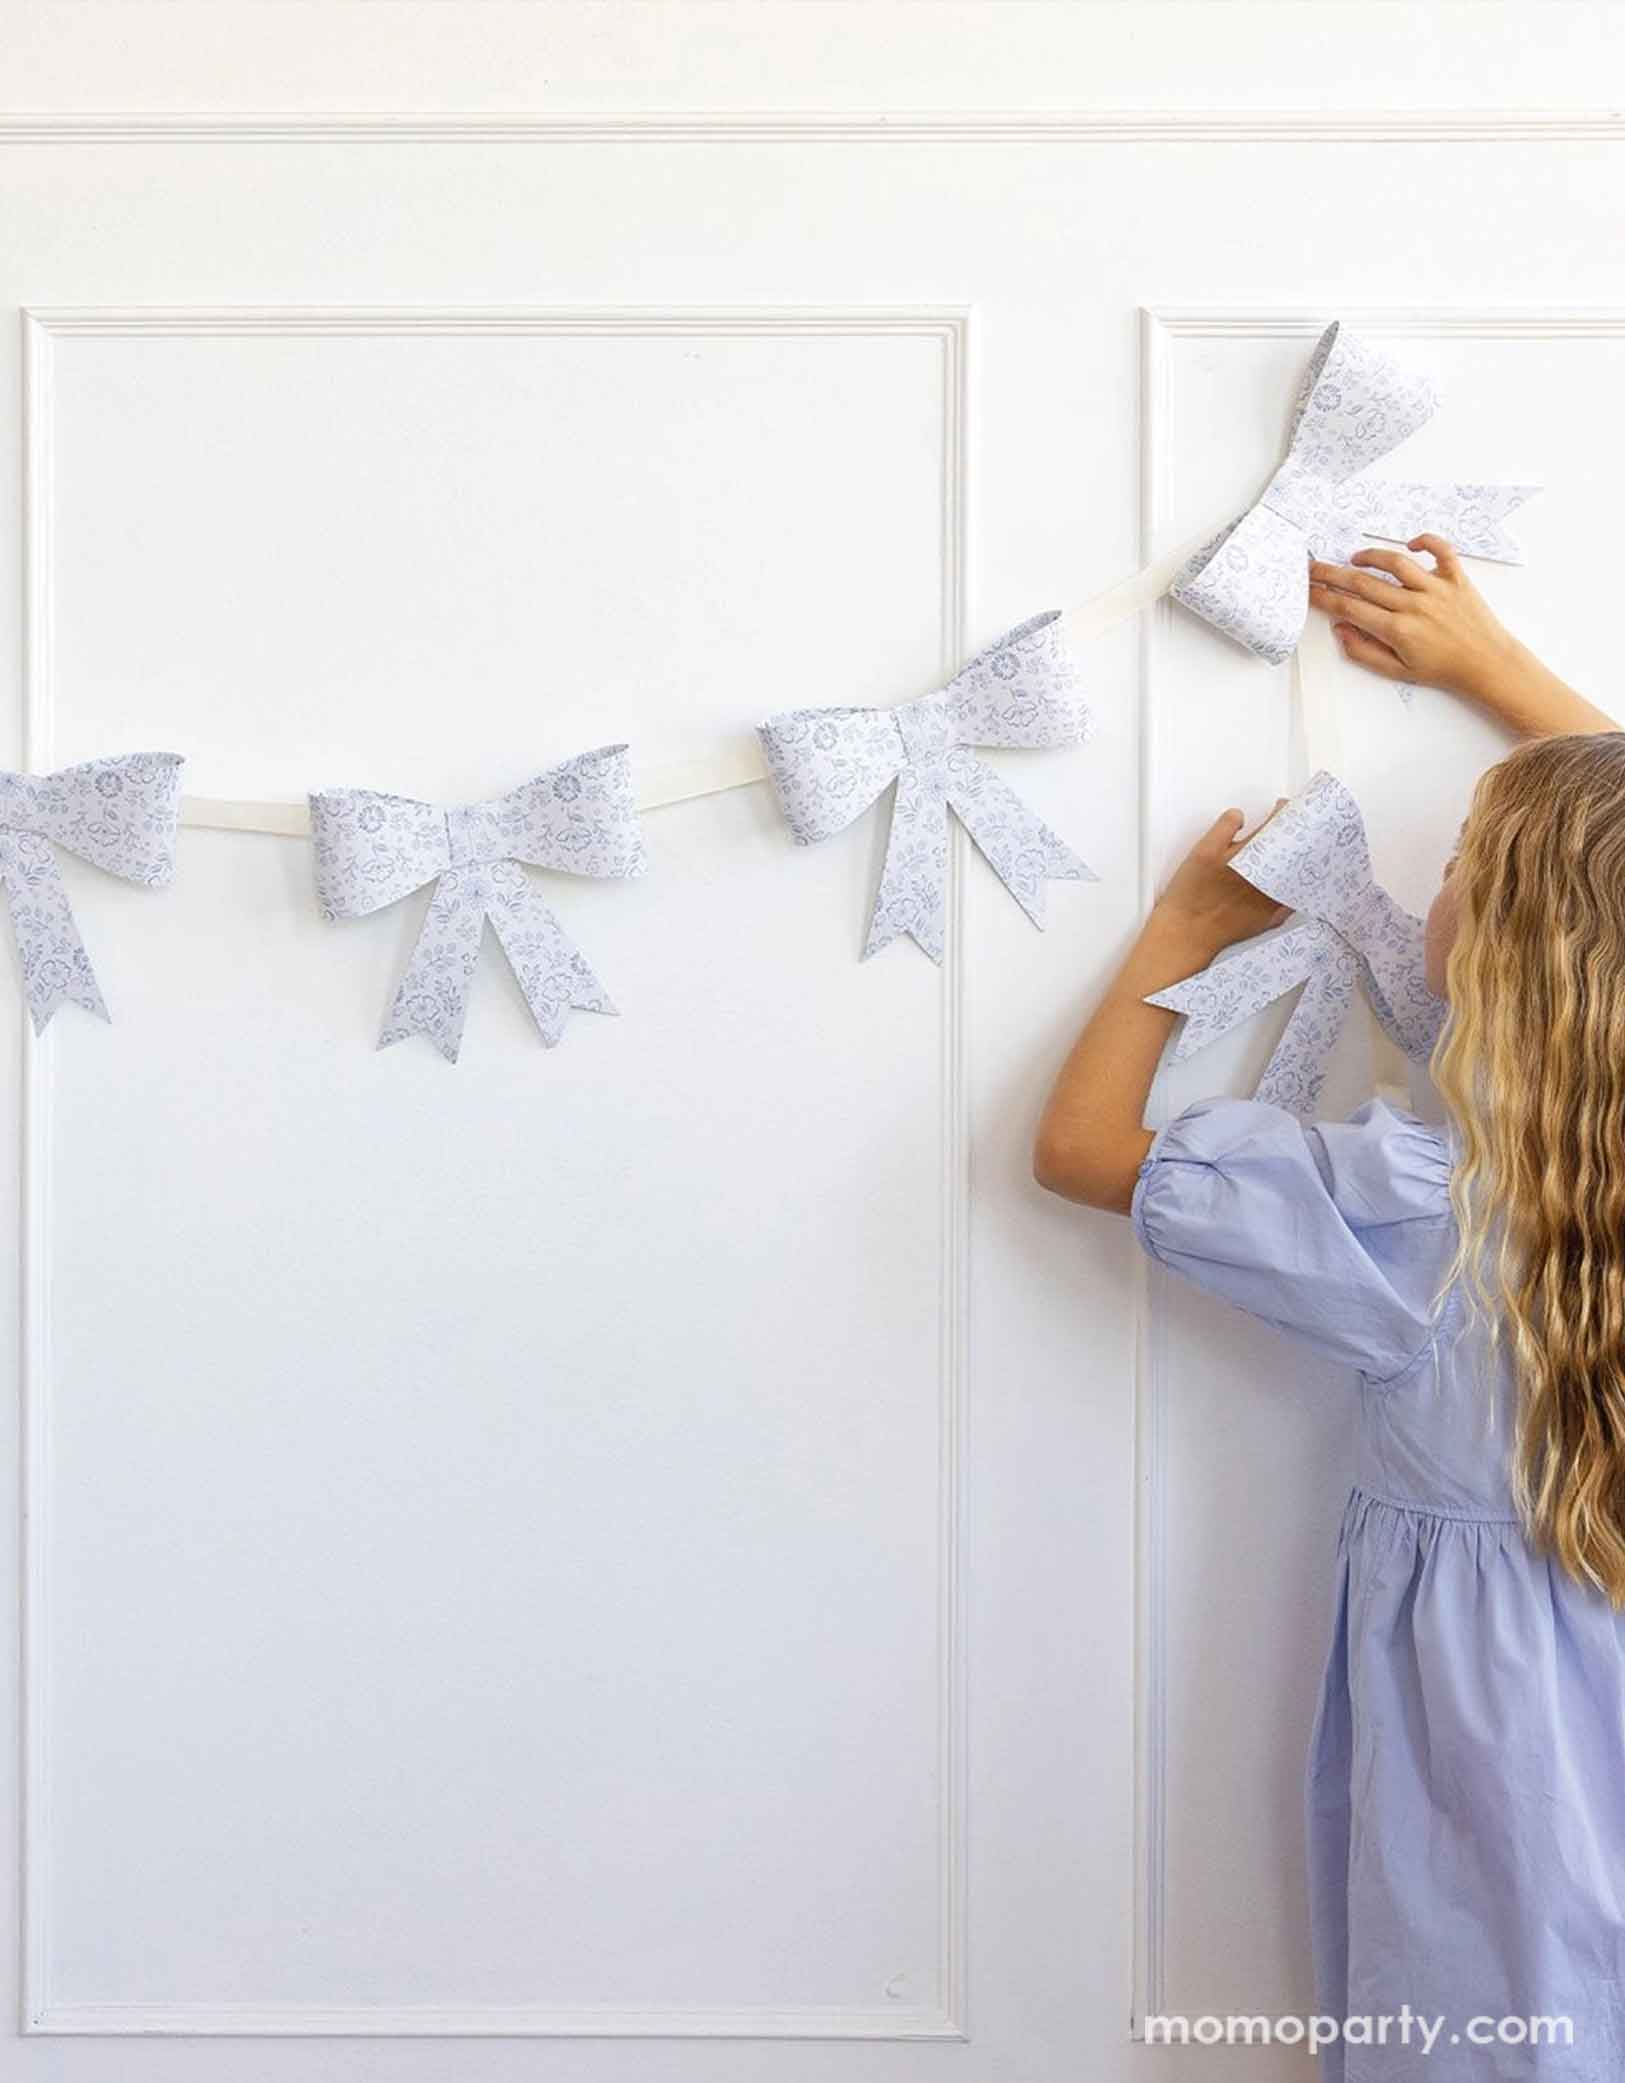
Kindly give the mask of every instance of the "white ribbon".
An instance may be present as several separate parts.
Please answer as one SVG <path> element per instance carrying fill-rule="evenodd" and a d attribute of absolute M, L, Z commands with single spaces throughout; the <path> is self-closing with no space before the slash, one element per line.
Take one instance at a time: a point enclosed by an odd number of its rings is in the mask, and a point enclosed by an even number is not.
<path fill-rule="evenodd" d="M 1402 373 L 1389 357 L 1334 324 L 1319 338 L 1300 390 L 1289 455 L 1254 508 L 1216 533 L 1212 527 L 1114 586 L 1063 613 L 1064 631 L 1075 644 L 1102 634 L 1168 593 L 1266 658 L 1279 662 L 1292 654 L 1305 627 L 1309 554 L 1341 562 L 1368 536 L 1404 541 L 1427 529 L 1448 536 L 1462 552 L 1514 563 L 1522 553 L 1500 523 L 1538 487 L 1359 479 L 1356 474 L 1425 422 L 1437 405 L 1431 385 Z M 646 811 L 771 778 L 758 745 L 741 737 L 696 760 L 674 763 L 645 773 L 637 791 L 637 807 Z M 302 804 L 188 797 L 181 822 L 205 828 L 304 836 L 311 827 Z M 1335 742 L 1320 728 L 1330 708 L 1308 716 L 1308 757 L 1301 770 L 1340 764 Z M 1306 683 L 1301 698 L 1305 710 L 1313 708 L 1318 693 Z"/>

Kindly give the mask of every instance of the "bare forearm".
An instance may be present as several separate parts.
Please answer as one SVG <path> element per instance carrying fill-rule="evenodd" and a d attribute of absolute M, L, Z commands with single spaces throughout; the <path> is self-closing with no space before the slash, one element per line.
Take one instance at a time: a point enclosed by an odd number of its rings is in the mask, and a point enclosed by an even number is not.
<path fill-rule="evenodd" d="M 1492 656 L 1451 690 L 1485 711 L 1516 735 L 1534 737 L 1567 733 L 1590 733 L 1616 730 L 1617 722 L 1556 676 L 1522 643 L 1512 639 L 1504 656 Z"/>
<path fill-rule="evenodd" d="M 1065 1060 L 1050 1093 L 1035 1140 L 1034 1174 L 1040 1184 L 1065 1198 L 1127 1214 L 1137 1172 L 1152 1139 L 1142 1119 L 1165 1041 L 1176 1014 L 1143 1003 L 1145 996 L 1195 972 L 1211 961 L 1219 949 L 1195 927 L 1159 910 L 1153 912 Z"/>
<path fill-rule="evenodd" d="M 1057 1075 L 1035 1137 L 1033 1167 L 1038 1183 L 1064 1197 L 1123 1214 L 1128 1213 L 1138 1172 L 1153 1138 L 1143 1125 L 1147 1097 L 1175 1014 L 1143 1003 L 1146 996 L 1201 970 L 1224 948 L 1280 923 L 1285 911 L 1228 865 L 1241 849 L 1242 812 L 1225 810 L 1182 861 Z"/>

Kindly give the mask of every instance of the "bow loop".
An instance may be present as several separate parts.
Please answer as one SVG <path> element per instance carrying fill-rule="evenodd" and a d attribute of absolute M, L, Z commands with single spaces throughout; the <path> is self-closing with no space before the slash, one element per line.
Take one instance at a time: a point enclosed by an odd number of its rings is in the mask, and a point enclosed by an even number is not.
<path fill-rule="evenodd" d="M 1438 407 L 1437 391 L 1424 376 L 1406 370 L 1386 352 L 1350 333 L 1336 320 L 1321 335 L 1312 352 L 1295 403 L 1287 460 L 1281 475 L 1293 470 L 1303 479 L 1335 484 L 1365 471 L 1427 423 Z"/>
<path fill-rule="evenodd" d="M 34 834 L 63 847 L 110 874 L 148 886 L 162 886 L 172 878 L 176 859 L 183 757 L 166 753 L 143 753 L 87 761 L 42 776 L 0 771 L 0 829 Z"/>
<path fill-rule="evenodd" d="M 798 709 L 782 713 L 758 725 L 756 730 L 786 822 L 796 845 L 809 845 L 834 835 L 870 808 L 897 776 L 906 756 L 898 723 L 891 711 L 848 707 Z"/>
<path fill-rule="evenodd" d="M 783 813 L 796 844 L 808 845 L 846 828 L 896 780 L 890 832 L 864 957 L 906 934 L 936 961 L 942 958 L 950 806 L 1030 918 L 1042 926 L 1042 883 L 1047 879 L 1094 880 L 1093 871 L 969 749 L 974 745 L 1039 748 L 1080 742 L 1088 733 L 1088 713 L 1075 660 L 1064 639 L 1058 610 L 1025 621 L 981 651 L 942 688 L 892 709 L 829 708 L 788 710 L 757 725 L 759 738 Z"/>
<path fill-rule="evenodd" d="M 636 812 L 628 745 L 616 744 L 585 752 L 548 770 L 493 803 L 471 806 L 470 815 L 489 813 L 488 826 L 482 826 L 485 859 L 515 859 L 531 865 L 598 877 L 620 878 L 641 875 L 648 865 Z"/>
<path fill-rule="evenodd" d="M 58 845 L 119 878 L 154 888 L 171 880 L 176 863 L 182 757 L 166 753 L 142 753 L 88 761 L 42 776 L 0 771 L 0 875 L 16 933 L 23 985 L 35 1031 L 42 1032 L 61 1003 L 74 1002 L 105 1019 L 109 1016 L 76 923 L 52 848 Z"/>
<path fill-rule="evenodd" d="M 1174 1056 L 1178 1061 L 1298 986 L 1305 987 L 1257 1088 L 1258 1095 L 1303 1113 L 1313 1111 L 1358 980 L 1384 1030 L 1405 1054 L 1424 1062 L 1431 1053 L 1447 1010 L 1427 987 L 1422 952 L 1422 924 L 1375 882 L 1364 820 L 1350 791 L 1323 770 L 1240 849 L 1229 864 L 1246 880 L 1295 913 L 1288 925 L 1225 953 L 1209 968 L 1147 999 L 1188 1017 Z"/>
<path fill-rule="evenodd" d="M 941 690 L 952 712 L 956 742 L 1016 749 L 1055 749 L 1086 740 L 1091 720 L 1083 692 L 1083 679 L 1065 635 L 1062 614 L 1052 610 L 1027 619 L 978 653 Z"/>
<path fill-rule="evenodd" d="M 446 815 L 432 803 L 354 787 L 312 792 L 309 801 L 317 895 L 322 916 L 328 920 L 366 915 L 401 900 L 453 864 Z"/>
<path fill-rule="evenodd" d="M 1307 533 L 1299 522 L 1261 503 L 1215 537 L 1185 568 L 1185 575 L 1170 589 L 1173 597 L 1225 634 L 1272 663 L 1283 663 L 1296 647 L 1308 613 Z"/>
<path fill-rule="evenodd" d="M 1299 390 L 1287 452 L 1256 504 L 1194 554 L 1170 590 L 1172 597 L 1272 664 L 1285 662 L 1299 642 L 1308 608 L 1306 565 L 1310 557 L 1345 563 L 1365 537 L 1407 541 L 1428 530 L 1447 536 L 1463 553 L 1517 563 L 1522 553 L 1502 522 L 1537 486 L 1394 482 L 1365 475 L 1372 466 L 1428 421 L 1438 404 L 1431 384 L 1334 322 L 1318 340 Z"/>
<path fill-rule="evenodd" d="M 310 796 L 315 874 L 320 911 L 329 920 L 368 915 L 434 882 L 422 927 L 383 1028 L 380 1047 L 420 1032 L 451 1062 L 459 1055 L 469 989 L 487 919 L 495 930 L 546 1047 L 558 1041 L 570 1008 L 615 1013 L 606 991 L 527 880 L 521 862 L 604 878 L 637 876 L 647 868 L 625 744 L 577 755 L 497 799 L 449 807 L 347 787 Z"/>
<path fill-rule="evenodd" d="M 1251 837 L 1231 861 L 1233 869 L 1274 901 L 1340 925 L 1374 887 L 1371 857 L 1362 816 L 1352 793 L 1330 773 L 1322 769 Z"/>

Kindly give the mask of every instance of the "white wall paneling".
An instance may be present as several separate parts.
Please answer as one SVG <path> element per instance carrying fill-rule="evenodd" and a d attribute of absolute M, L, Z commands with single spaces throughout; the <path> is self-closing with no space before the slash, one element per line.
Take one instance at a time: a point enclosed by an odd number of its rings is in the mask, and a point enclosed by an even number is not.
<path fill-rule="evenodd" d="M 687 143 L 804 144 L 1189 144 L 1508 143 L 1524 140 L 1550 144 L 1620 141 L 1625 131 L 1617 111 L 1589 109 L 1084 109 L 924 110 L 896 107 L 883 110 L 630 110 L 618 113 L 391 111 L 340 112 L 0 114 L 0 143 L 36 144 L 247 143 L 647 144 L 661 146 Z"/>
<path fill-rule="evenodd" d="M 900 1961 L 873 2003 L 407 2000 L 356 2002 L 110 1996 L 82 1989 L 67 1999 L 54 1992 L 54 1922 L 75 1912 L 52 1879 L 55 1820 L 65 1807 L 56 1765 L 54 1542 L 53 1321 L 83 1298 L 56 1279 L 51 1241 L 64 1210 L 53 1161 L 58 1033 L 27 1047 L 24 1406 L 25 1430 L 27 1793 L 27 2028 L 48 2033 L 430 2034 L 935 2038 L 960 2036 L 964 1947 L 963 1631 L 961 1585 L 965 1131 L 960 1068 L 963 964 L 954 946 L 940 979 L 932 972 L 924 987 L 935 1007 L 939 1210 L 927 1226 L 939 1235 L 930 1367 L 937 1380 L 934 1533 L 929 1562 L 935 1609 L 929 1756 L 918 1760 L 920 1782 L 933 1788 L 934 1943 L 928 1956 Z M 89 310 L 25 311 L 27 385 L 28 765 L 41 770 L 57 762 L 59 425 L 66 408 L 56 363 L 65 343 L 122 343 L 300 343 L 329 350 L 335 342 L 456 343 L 477 354 L 480 342 L 655 343 L 679 358 L 691 343 L 765 341 L 778 354 L 821 341 L 913 350 L 902 381 L 927 384 L 919 422 L 936 447 L 929 493 L 934 525 L 930 563 L 940 670 L 949 671 L 961 647 L 968 314 L 954 310 Z M 494 778 L 542 764 L 518 715 L 504 719 L 510 749 L 472 748 Z M 195 376 L 170 384 L 158 372 L 143 395 L 143 412 L 201 408 Z M 583 1063 L 600 1022 L 579 1023 L 563 1045 Z M 284 842 L 210 837 L 197 846 L 275 848 Z M 746 814 L 765 835 L 772 830 L 762 789 Z M 699 802 L 663 814 L 707 821 L 715 810 Z M 217 1179 L 223 1192 L 253 1190 L 247 1173 Z M 131 412 L 140 385 L 118 393 L 113 418 Z M 331 1047 L 352 1056 L 359 1037 L 336 1030 Z M 155 430 L 158 445 L 181 445 L 173 424 Z M 836 936 L 850 941 L 862 924 L 854 914 Z M 923 1970 L 937 1995 L 913 1998 Z M 466 1079 L 478 1046 L 471 1038 L 460 1069 Z M 555 1067 L 541 1059 L 523 1071 L 528 1079 Z M 307 425 L 316 417 L 309 396 L 298 407 Z M 951 875 L 957 888 L 962 847 L 956 844 Z M 248 415 L 253 397 L 245 388 L 236 408 Z M 362 1056 L 363 1076 L 381 1067 Z M 797 1963 L 783 1965 L 793 1989 Z"/>

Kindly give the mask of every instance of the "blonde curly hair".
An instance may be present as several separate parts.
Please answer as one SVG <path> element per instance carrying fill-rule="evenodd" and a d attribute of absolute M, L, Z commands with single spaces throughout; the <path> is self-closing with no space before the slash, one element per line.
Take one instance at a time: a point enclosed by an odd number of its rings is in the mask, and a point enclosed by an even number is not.
<path fill-rule="evenodd" d="M 1512 1477 L 1516 1506 L 1533 1541 L 1625 1609 L 1625 732 L 1552 736 L 1521 746 L 1479 780 L 1449 873 L 1458 921 L 1446 972 L 1451 1011 L 1430 1068 L 1462 1138 L 1450 1188 L 1460 1236 L 1445 1291 L 1457 1281 L 1497 1347 L 1509 1349 L 1518 1394 Z"/>

